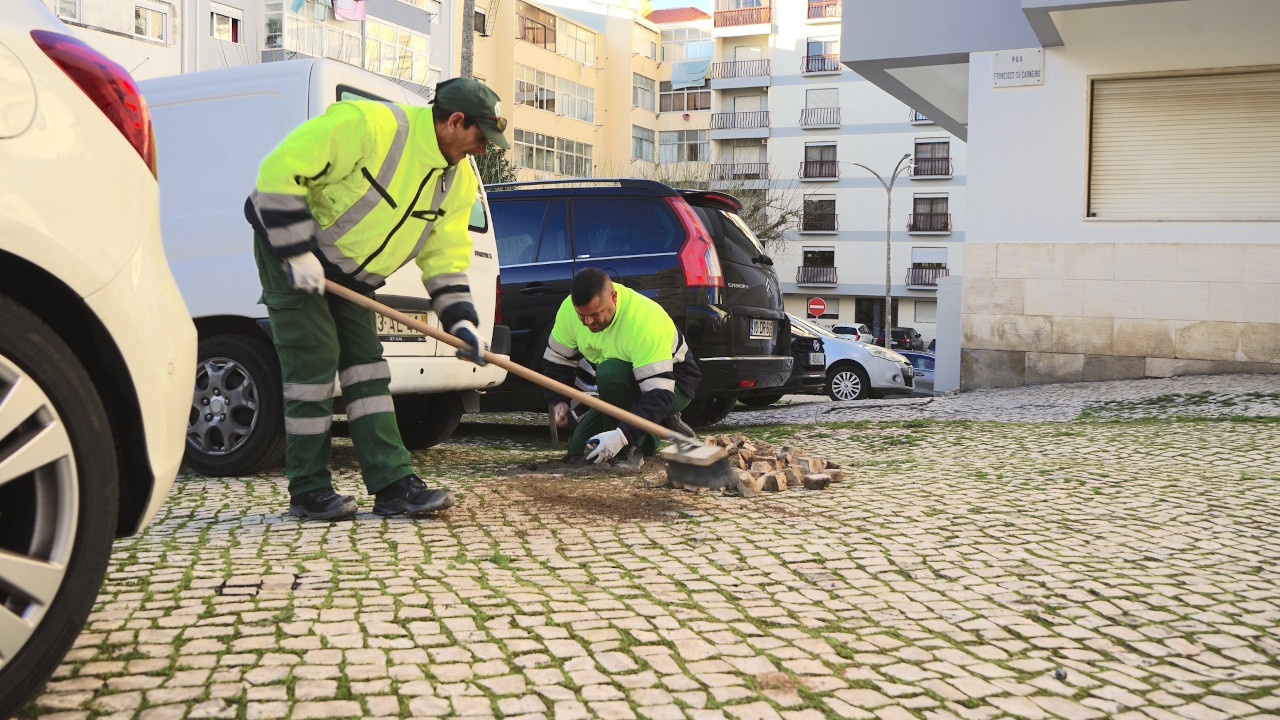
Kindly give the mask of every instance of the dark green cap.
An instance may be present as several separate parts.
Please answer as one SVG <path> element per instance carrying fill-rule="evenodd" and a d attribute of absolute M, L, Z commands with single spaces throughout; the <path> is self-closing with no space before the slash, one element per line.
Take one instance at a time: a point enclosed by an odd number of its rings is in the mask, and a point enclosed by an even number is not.
<path fill-rule="evenodd" d="M 433 104 L 447 112 L 460 112 L 479 125 L 487 139 L 502 149 L 510 149 L 510 144 L 503 133 L 507 126 L 507 119 L 501 116 L 501 106 L 499 96 L 481 81 L 468 77 L 460 77 L 441 82 L 436 86 Z"/>

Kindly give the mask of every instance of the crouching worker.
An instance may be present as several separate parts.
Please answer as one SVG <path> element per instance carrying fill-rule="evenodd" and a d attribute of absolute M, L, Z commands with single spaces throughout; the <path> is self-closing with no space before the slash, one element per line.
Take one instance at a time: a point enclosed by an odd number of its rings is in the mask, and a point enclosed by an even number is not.
<path fill-rule="evenodd" d="M 652 421 L 691 436 L 693 431 L 681 421 L 679 412 L 689 404 L 702 375 L 683 335 L 658 303 L 620 284 L 614 284 L 604 271 L 589 267 L 578 272 L 572 280 L 570 297 L 563 302 L 557 314 L 544 357 L 544 374 L 571 387 L 579 360 L 583 356 L 596 367 L 596 386 L 600 399 Z M 609 462 L 616 467 L 638 468 L 656 448 L 657 438 L 592 409 L 581 419 L 570 440 L 566 461 L 581 458 L 596 463 Z M 546 393 L 557 427 L 568 425 L 568 399 L 552 391 Z"/>

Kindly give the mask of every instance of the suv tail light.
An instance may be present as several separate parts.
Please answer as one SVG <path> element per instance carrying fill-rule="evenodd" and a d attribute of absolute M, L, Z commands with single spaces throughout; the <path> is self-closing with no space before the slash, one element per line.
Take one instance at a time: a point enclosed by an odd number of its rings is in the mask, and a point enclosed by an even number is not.
<path fill-rule="evenodd" d="M 133 79 L 124 68 L 74 37 L 45 30 L 34 30 L 30 32 L 34 41 L 98 107 L 126 138 L 139 154 L 155 177 L 157 171 L 154 135 L 148 109 Z"/>
<path fill-rule="evenodd" d="M 681 197 L 666 197 L 668 202 L 676 212 L 684 228 L 686 238 L 678 252 L 678 256 L 687 286 L 724 287 L 724 278 L 717 252 L 708 232 L 690 205 Z"/>

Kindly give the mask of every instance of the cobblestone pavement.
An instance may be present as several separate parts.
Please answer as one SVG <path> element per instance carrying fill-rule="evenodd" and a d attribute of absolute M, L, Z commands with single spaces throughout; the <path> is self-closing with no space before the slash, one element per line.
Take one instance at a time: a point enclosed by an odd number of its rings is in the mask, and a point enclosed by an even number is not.
<path fill-rule="evenodd" d="M 459 505 L 437 518 L 415 521 L 374 517 L 367 496 L 354 522 L 314 525 L 281 515 L 288 500 L 281 477 L 181 478 L 158 519 L 139 537 L 119 542 L 91 621 L 54 678 L 24 716 L 142 718 L 320 718 L 368 716 L 790 720 L 850 718 L 1217 720 L 1231 717 L 1280 718 L 1280 421 L 1280 376 L 1235 376 L 984 391 L 943 398 L 832 404 L 805 402 L 730 416 L 751 437 L 799 446 L 843 465 L 849 478 L 828 490 L 767 493 L 756 498 L 641 488 L 635 478 L 514 481 L 498 472 L 530 458 L 554 458 L 541 423 L 465 423 L 457 442 L 414 455 L 419 467 L 459 493 Z M 627 517 L 588 505 L 559 505 L 535 491 L 571 482 L 611 498 L 632 498 L 653 512 Z M 357 491 L 350 451 L 339 448 L 339 490 Z"/>

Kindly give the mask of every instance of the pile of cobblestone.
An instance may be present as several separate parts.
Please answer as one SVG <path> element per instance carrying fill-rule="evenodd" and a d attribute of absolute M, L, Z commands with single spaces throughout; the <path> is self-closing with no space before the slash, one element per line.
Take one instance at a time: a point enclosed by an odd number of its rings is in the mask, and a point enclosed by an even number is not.
<path fill-rule="evenodd" d="M 741 434 L 720 434 L 705 437 L 706 444 L 726 448 L 730 464 L 737 473 L 737 481 L 725 490 L 735 490 L 745 497 L 752 497 L 764 492 L 776 492 L 794 489 L 822 490 L 844 479 L 843 471 L 838 464 L 815 456 L 809 456 L 799 448 L 788 446 L 777 448 L 765 441 L 755 441 Z M 679 481 L 670 481 L 671 487 L 681 487 Z"/>

